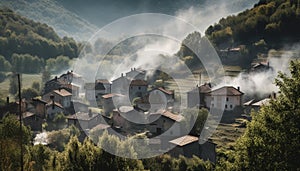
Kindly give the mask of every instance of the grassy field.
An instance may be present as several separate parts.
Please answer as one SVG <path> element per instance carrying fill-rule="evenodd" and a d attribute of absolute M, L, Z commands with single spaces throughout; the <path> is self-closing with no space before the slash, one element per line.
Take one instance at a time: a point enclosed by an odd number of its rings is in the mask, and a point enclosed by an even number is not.
<path fill-rule="evenodd" d="M 40 83 L 42 78 L 40 74 L 22 74 L 22 82 L 21 80 L 22 89 L 31 87 L 33 82 L 36 81 Z M 9 84 L 10 82 L 8 77 L 7 79 L 6 79 L 2 82 L 0 84 L 0 96 L 1 98 L 5 98 L 5 97 L 9 96 L 13 97 L 10 95 L 9 94 Z"/>
<path fill-rule="evenodd" d="M 234 124 L 219 124 L 218 127 L 215 132 L 212 136 L 211 138 L 213 141 L 213 142 L 217 144 L 217 149 L 223 148 L 228 149 L 230 149 L 235 143 L 238 138 L 244 133 L 245 129 L 246 128 L 239 128 Z"/>

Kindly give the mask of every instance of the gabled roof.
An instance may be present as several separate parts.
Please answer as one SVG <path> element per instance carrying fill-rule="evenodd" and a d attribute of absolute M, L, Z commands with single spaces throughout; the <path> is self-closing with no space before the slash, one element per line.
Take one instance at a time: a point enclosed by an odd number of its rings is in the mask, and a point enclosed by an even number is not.
<path fill-rule="evenodd" d="M 126 77 L 126 76 L 123 76 L 119 77 L 111 81 L 112 82 L 114 82 L 118 80 L 123 79 L 129 82 L 130 81 L 129 78 Z"/>
<path fill-rule="evenodd" d="M 178 114 L 179 115 L 177 115 L 165 110 L 165 111 L 162 112 L 162 115 L 171 119 L 175 121 L 180 122 L 184 117 L 183 116 Z"/>
<path fill-rule="evenodd" d="M 47 102 L 39 98 L 32 98 L 32 99 L 33 102 L 37 102 L 45 104 L 47 104 Z"/>
<path fill-rule="evenodd" d="M 209 94 L 215 96 L 240 96 L 244 94 L 244 93 L 232 86 L 223 86 L 223 87 L 210 91 Z"/>
<path fill-rule="evenodd" d="M 248 106 L 252 105 L 255 101 L 255 99 L 251 99 L 253 100 L 248 101 L 243 104 L 244 106 Z"/>
<path fill-rule="evenodd" d="M 54 105 L 62 109 L 63 109 L 63 107 L 60 103 L 56 102 L 54 102 Z M 53 102 L 48 102 L 46 105 L 46 107 L 51 107 L 53 104 Z"/>
<path fill-rule="evenodd" d="M 132 80 L 130 84 L 130 86 L 148 86 L 148 83 L 144 80 Z"/>
<path fill-rule="evenodd" d="M 256 106 L 259 107 L 264 105 L 268 105 L 271 100 L 270 98 L 266 98 L 253 104 L 252 105 L 252 106 Z"/>
<path fill-rule="evenodd" d="M 68 91 L 64 89 L 60 89 L 58 90 L 54 90 L 53 92 L 63 97 L 72 96 L 72 94 Z"/>
<path fill-rule="evenodd" d="M 211 89 L 210 84 L 205 83 L 205 84 L 202 85 L 198 87 L 200 93 L 206 93 L 211 91 Z"/>
<path fill-rule="evenodd" d="M 199 138 L 194 136 L 189 135 L 185 135 L 185 136 L 180 137 L 176 139 L 169 141 L 171 143 L 182 147 L 183 146 L 190 144 L 199 140 Z"/>
<path fill-rule="evenodd" d="M 173 95 L 174 93 L 175 92 L 171 90 L 167 90 L 162 87 L 156 88 L 158 90 L 162 91 L 164 93 L 169 95 Z M 156 89 L 154 89 L 154 90 L 155 90 Z"/>
<path fill-rule="evenodd" d="M 152 113 L 149 115 L 160 115 L 168 118 L 176 122 L 179 122 L 183 120 L 184 118 L 182 115 L 178 114 L 174 114 L 168 111 L 164 110 L 163 111 L 156 113 Z"/>
<path fill-rule="evenodd" d="M 102 98 L 106 99 L 111 98 L 116 96 L 120 97 L 124 97 L 123 96 L 122 94 L 105 94 L 107 95 L 103 95 Z"/>
<path fill-rule="evenodd" d="M 99 83 L 106 84 L 110 84 L 110 82 L 106 79 L 98 79 L 94 82 Z"/>
<path fill-rule="evenodd" d="M 75 78 L 81 78 L 82 76 L 72 71 L 67 71 L 67 73 L 62 74 L 60 77 L 60 78 L 66 75 L 70 75 Z"/>

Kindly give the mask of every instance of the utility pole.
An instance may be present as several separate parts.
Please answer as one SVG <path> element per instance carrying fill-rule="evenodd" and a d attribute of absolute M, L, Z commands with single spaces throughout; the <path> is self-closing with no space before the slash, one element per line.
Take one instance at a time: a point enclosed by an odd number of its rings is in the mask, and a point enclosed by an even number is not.
<path fill-rule="evenodd" d="M 17 74 L 18 79 L 18 83 L 19 97 L 19 113 L 20 129 L 20 144 L 21 152 L 20 157 L 21 171 L 24 171 L 23 164 L 23 141 L 22 143 L 23 139 L 22 124 L 22 106 L 21 91 L 21 85 L 20 74 Z"/>

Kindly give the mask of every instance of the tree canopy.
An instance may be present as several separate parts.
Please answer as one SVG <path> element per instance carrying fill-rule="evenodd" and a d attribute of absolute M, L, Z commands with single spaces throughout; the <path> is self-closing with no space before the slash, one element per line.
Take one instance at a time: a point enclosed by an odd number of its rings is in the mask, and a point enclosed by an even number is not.
<path fill-rule="evenodd" d="M 234 154 L 234 161 L 233 166 L 235 170 L 296 170 L 300 168 L 300 164 L 298 160 L 300 157 L 300 103 L 300 60 L 290 62 L 290 74 L 279 73 L 278 77 L 275 81 L 280 90 L 280 94 L 276 100 L 272 100 L 269 105 L 264 106 L 258 113 L 252 113 L 253 119 L 247 126 L 245 134 L 238 140 Z"/>

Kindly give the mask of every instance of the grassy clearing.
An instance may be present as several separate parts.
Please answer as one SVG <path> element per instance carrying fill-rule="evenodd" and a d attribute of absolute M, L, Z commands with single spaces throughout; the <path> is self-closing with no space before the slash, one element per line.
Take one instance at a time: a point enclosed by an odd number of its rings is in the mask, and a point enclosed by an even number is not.
<path fill-rule="evenodd" d="M 211 138 L 213 141 L 213 142 L 217 144 L 217 148 L 219 149 L 221 148 L 230 149 L 235 143 L 238 138 L 244 133 L 245 129 L 246 128 L 239 128 L 234 124 L 219 124 L 218 127 L 215 132 L 212 136 Z"/>
<path fill-rule="evenodd" d="M 41 84 L 42 77 L 41 74 L 22 74 L 22 79 L 21 86 L 22 84 L 22 89 L 29 88 L 31 87 L 33 82 L 36 81 L 40 83 Z M 9 93 L 9 84 L 10 82 L 8 77 L 7 79 L 6 79 L 2 82 L 0 84 L 0 94 L 1 98 L 3 98 L 7 96 L 11 96 L 12 97 Z"/>

